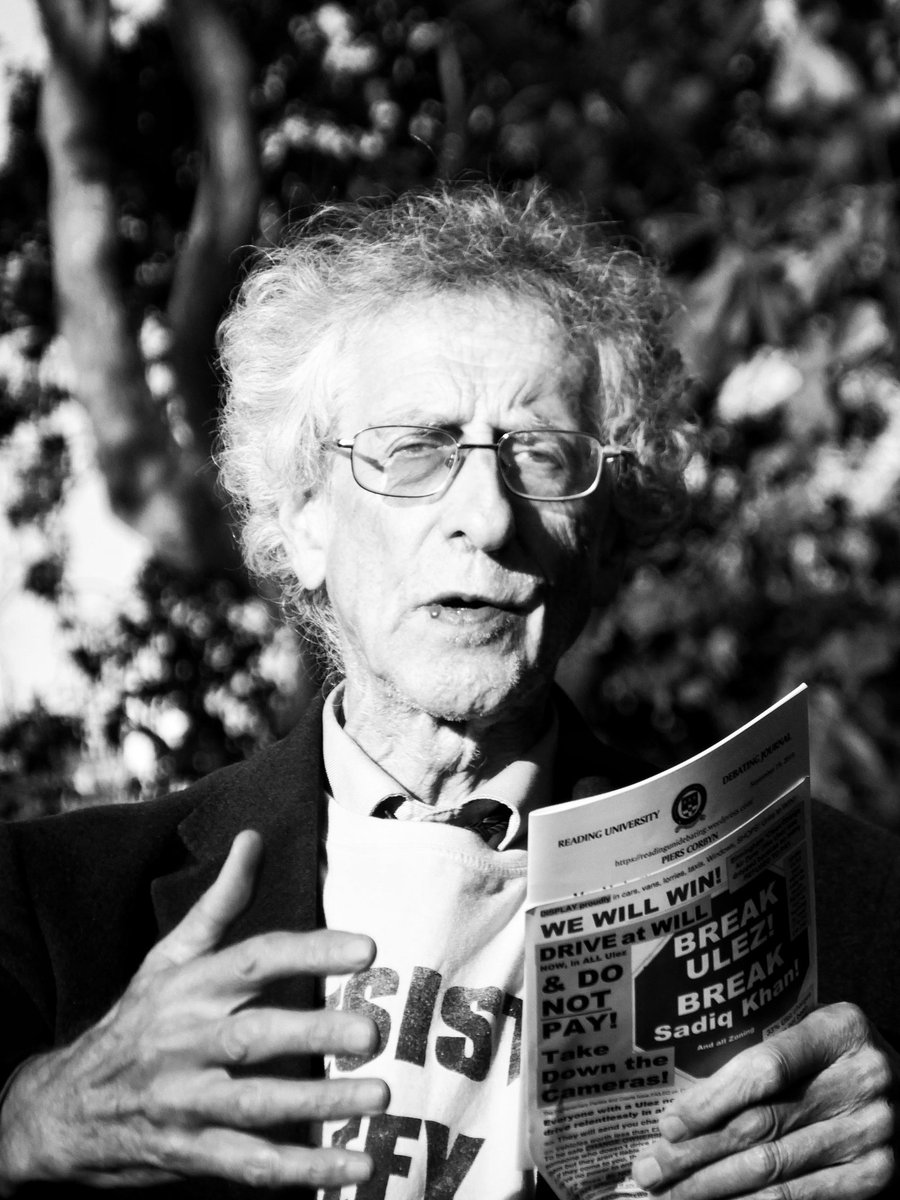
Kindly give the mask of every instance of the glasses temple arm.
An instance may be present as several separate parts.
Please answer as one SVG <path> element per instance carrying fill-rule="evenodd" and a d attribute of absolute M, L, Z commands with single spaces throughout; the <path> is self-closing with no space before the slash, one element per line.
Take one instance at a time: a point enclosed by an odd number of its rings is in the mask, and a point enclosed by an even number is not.
<path fill-rule="evenodd" d="M 604 459 L 610 459 L 621 458 L 634 459 L 637 457 L 632 448 L 614 445 L 609 446 L 603 446 L 601 449 L 601 454 Z"/>

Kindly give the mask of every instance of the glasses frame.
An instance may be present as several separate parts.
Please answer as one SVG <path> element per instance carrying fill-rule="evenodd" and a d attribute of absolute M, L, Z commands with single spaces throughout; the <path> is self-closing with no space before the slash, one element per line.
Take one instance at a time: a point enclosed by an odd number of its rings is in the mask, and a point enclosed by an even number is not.
<path fill-rule="evenodd" d="M 448 489 L 461 468 L 467 452 L 478 449 L 493 450 L 497 456 L 499 477 L 507 491 L 522 499 L 543 502 L 565 502 L 584 498 L 596 491 L 602 477 L 604 462 L 608 459 L 634 457 L 630 448 L 614 445 L 605 446 L 595 435 L 573 430 L 540 428 L 507 431 L 495 443 L 462 443 L 447 431 L 438 426 L 402 423 L 369 426 L 357 431 L 350 439 L 323 439 L 321 444 L 325 449 L 349 453 L 354 481 L 362 489 L 372 494 L 398 499 L 424 499 L 440 495 Z M 453 441 L 453 459 L 446 477 L 439 487 L 424 492 L 399 494 L 374 488 L 361 481 L 357 472 L 357 459 L 356 441 L 363 434 L 380 429 L 421 430 L 440 433 Z M 578 492 L 561 496 L 536 496 L 521 491 L 509 483 L 500 465 L 500 451 L 505 442 L 519 434 L 538 433 L 558 433 L 588 439 L 600 447 L 596 475 L 590 486 Z"/>

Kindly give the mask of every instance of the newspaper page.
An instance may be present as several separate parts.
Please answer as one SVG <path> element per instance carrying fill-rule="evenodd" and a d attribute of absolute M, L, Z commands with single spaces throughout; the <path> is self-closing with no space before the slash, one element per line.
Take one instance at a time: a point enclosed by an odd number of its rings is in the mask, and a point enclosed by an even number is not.
<path fill-rule="evenodd" d="M 630 1178 L 630 1164 L 639 1149 L 657 1137 L 657 1120 L 677 1090 L 714 1071 L 738 1051 L 803 1018 L 816 1002 L 816 967 L 809 827 L 809 756 L 805 686 L 706 752 L 632 787 L 535 811 L 530 817 L 524 1030 L 525 1134 L 530 1155 L 562 1200 L 602 1200 L 606 1197 L 647 1195 Z"/>

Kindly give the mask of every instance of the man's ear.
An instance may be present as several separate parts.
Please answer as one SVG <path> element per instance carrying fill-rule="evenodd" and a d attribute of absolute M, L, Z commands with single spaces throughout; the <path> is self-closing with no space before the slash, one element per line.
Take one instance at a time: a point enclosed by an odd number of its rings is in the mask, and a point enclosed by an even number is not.
<path fill-rule="evenodd" d="M 295 496 L 283 503 L 279 510 L 279 522 L 291 564 L 299 582 L 305 590 L 312 591 L 322 586 L 326 576 L 327 521 L 325 497 L 320 490 L 317 494 Z"/>

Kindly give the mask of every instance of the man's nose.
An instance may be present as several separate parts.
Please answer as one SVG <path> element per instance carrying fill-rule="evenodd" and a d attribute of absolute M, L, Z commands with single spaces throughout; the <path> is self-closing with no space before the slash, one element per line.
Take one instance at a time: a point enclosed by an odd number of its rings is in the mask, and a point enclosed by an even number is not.
<path fill-rule="evenodd" d="M 442 499 L 442 525 L 447 536 L 465 535 L 473 545 L 487 552 L 497 551 L 512 537 L 515 527 L 515 515 L 512 496 L 502 481 L 497 454 L 494 447 L 478 447 L 462 450 L 463 459 Z"/>

